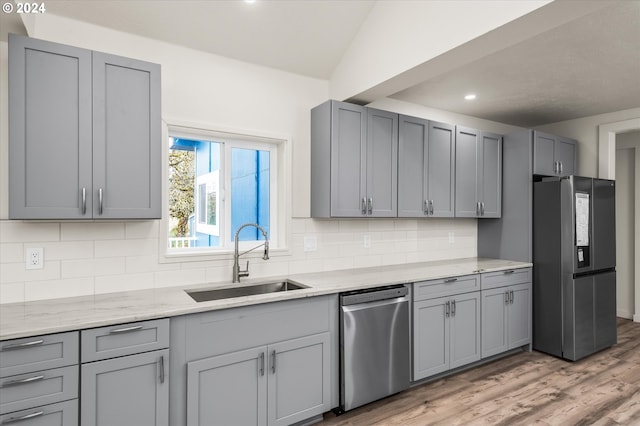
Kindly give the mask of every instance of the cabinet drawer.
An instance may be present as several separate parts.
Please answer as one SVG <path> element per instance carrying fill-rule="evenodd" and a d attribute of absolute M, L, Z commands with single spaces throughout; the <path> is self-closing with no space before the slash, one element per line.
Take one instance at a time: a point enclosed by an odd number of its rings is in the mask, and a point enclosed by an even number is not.
<path fill-rule="evenodd" d="M 418 301 L 438 297 L 443 297 L 463 293 L 480 290 L 480 283 L 479 276 L 474 274 L 475 275 L 470 275 L 434 280 L 418 282 L 414 283 L 414 301 Z"/>
<path fill-rule="evenodd" d="M 78 332 L 69 332 L 57 334 L 11 340 L 0 342 L 0 377 L 6 377 L 26 373 L 71 365 L 78 363 Z"/>
<path fill-rule="evenodd" d="M 81 362 L 83 363 L 167 348 L 169 344 L 169 319 L 162 319 L 117 325 L 81 331 Z"/>
<path fill-rule="evenodd" d="M 8 377 L 0 379 L 0 415 L 16 411 L 76 398 L 78 393 L 78 366 L 71 366 Z"/>
<path fill-rule="evenodd" d="M 78 426 L 78 404 L 77 399 L 38 407 L 2 415 L 0 415 L 0 425 L 11 424 L 18 426 Z"/>
<path fill-rule="evenodd" d="M 524 268 L 520 269 L 515 269 L 481 274 L 481 289 L 485 290 L 489 289 L 518 284 L 528 283 L 532 282 L 532 275 L 531 268 Z"/>

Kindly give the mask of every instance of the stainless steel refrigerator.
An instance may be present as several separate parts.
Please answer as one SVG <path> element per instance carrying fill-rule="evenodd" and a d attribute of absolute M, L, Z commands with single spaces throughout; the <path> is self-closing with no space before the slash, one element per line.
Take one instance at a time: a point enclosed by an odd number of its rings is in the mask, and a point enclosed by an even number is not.
<path fill-rule="evenodd" d="M 616 325 L 616 290 L 615 197 L 615 181 L 574 176 L 558 178 L 549 178 L 534 183 L 533 206 L 533 349 L 574 361 L 611 346 L 617 342 Z"/>

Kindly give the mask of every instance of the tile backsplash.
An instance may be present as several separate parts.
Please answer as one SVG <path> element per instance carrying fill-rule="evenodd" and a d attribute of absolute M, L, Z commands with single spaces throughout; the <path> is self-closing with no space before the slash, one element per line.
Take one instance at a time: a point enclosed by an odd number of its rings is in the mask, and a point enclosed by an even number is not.
<path fill-rule="evenodd" d="M 163 263 L 160 254 L 159 221 L 91 223 L 60 223 L 8 221 L 3 219 L 0 223 L 0 303 L 9 303 L 180 285 L 189 285 L 230 280 L 232 264 L 230 257 L 226 260 Z M 252 278 L 299 273 L 469 257 L 477 256 L 477 219 L 429 219 L 417 220 L 405 219 L 371 219 L 335 220 L 294 219 L 291 223 L 290 248 L 287 254 L 274 252 L 269 261 L 251 259 L 250 270 Z M 44 247 L 44 269 L 27 270 L 25 264 L 26 248 Z M 305 236 L 316 242 L 316 251 L 304 251 Z"/>

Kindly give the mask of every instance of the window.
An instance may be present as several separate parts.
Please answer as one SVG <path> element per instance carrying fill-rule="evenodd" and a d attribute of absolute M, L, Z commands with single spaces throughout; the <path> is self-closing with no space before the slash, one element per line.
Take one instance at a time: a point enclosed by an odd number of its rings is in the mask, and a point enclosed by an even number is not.
<path fill-rule="evenodd" d="M 218 134 L 210 131 L 170 126 L 168 133 L 168 220 L 162 221 L 166 224 L 167 254 L 213 253 L 232 250 L 237 229 L 245 223 L 256 223 L 266 231 L 272 247 L 278 247 L 279 236 L 277 231 L 280 226 L 276 220 L 279 201 L 277 187 L 279 179 L 278 167 L 279 149 L 282 141 L 228 134 Z M 262 233 L 254 227 L 246 227 L 240 232 L 239 241 L 256 241 L 264 239 Z"/>

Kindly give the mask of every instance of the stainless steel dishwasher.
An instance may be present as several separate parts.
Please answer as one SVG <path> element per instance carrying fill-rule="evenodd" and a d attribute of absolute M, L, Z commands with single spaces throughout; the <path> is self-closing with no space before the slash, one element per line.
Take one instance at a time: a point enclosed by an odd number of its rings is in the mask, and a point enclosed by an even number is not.
<path fill-rule="evenodd" d="M 409 292 L 407 287 L 400 285 L 344 293 L 340 293 L 340 406 L 335 412 L 344 412 L 408 388 L 410 380 L 410 355 Z"/>

